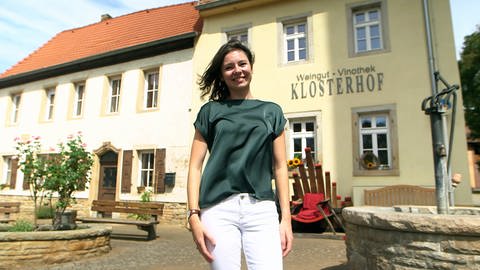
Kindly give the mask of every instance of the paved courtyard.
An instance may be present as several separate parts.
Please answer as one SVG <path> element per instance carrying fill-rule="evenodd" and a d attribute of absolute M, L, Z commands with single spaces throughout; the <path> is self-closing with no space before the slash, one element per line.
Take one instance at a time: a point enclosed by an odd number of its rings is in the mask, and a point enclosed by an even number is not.
<path fill-rule="evenodd" d="M 45 269 L 56 270 L 76 269 L 80 270 L 109 269 L 174 270 L 193 269 L 198 270 L 209 269 L 208 265 L 198 253 L 192 241 L 190 232 L 185 227 L 168 225 L 159 225 L 157 229 L 159 237 L 152 241 L 145 241 L 146 233 L 132 226 L 120 225 L 112 225 L 113 229 L 111 244 L 112 250 L 108 254 L 79 261 L 47 266 L 29 267 L 29 269 L 41 270 Z M 346 257 L 345 244 L 342 238 L 343 234 L 338 234 L 334 236 L 330 233 L 317 234 L 307 233 L 295 233 L 294 249 L 284 261 L 284 270 L 314 270 L 318 269 L 333 270 L 345 270 Z"/>

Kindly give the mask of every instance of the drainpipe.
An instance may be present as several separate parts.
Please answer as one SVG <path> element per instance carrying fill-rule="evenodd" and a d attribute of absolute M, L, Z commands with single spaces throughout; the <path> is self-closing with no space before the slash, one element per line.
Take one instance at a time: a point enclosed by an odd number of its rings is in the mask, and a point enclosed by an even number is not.
<path fill-rule="evenodd" d="M 447 107 L 439 96 L 437 86 L 437 75 L 433 50 L 432 39 L 432 33 L 430 23 L 430 16 L 428 0 L 423 0 L 423 6 L 428 53 L 429 71 L 432 96 L 426 99 L 422 102 L 422 108 L 430 117 L 433 149 L 434 161 L 437 213 L 440 214 L 448 214 L 448 189 L 447 185 L 448 181 L 447 162 L 447 153 L 449 152 L 447 148 L 445 133 L 446 128 L 445 125 L 444 117 Z"/>

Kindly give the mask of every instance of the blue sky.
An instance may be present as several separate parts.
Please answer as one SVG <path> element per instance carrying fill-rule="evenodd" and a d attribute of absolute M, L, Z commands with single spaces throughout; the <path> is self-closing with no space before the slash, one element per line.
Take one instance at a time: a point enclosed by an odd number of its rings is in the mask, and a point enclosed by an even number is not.
<path fill-rule="evenodd" d="M 0 74 L 23 59 L 58 33 L 64 30 L 84 26 L 99 21 L 101 15 L 107 13 L 114 17 L 145 9 L 186 2 L 191 0 L 66 0 L 1 0 L 0 9 Z M 464 36 L 472 33 L 476 30 L 476 25 L 480 25 L 480 0 L 449 0 L 451 5 L 454 33 L 457 55 L 461 50 Z"/>

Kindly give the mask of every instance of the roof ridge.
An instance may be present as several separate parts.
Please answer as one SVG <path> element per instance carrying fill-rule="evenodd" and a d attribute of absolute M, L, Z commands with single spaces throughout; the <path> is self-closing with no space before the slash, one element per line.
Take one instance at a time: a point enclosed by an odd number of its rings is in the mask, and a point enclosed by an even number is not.
<path fill-rule="evenodd" d="M 202 19 L 195 7 L 196 1 L 181 3 L 136 11 L 101 21 L 74 28 L 64 30 L 57 33 L 22 59 L 1 73 L 0 80 L 13 75 L 44 68 L 59 64 L 68 62 L 113 50 L 129 47 L 190 32 L 201 32 Z"/>
<path fill-rule="evenodd" d="M 82 26 L 64 30 L 58 33 L 55 36 L 59 35 L 61 33 L 68 32 L 80 29 L 99 24 L 104 23 L 107 21 L 115 20 L 123 17 L 130 16 L 137 13 L 146 12 L 148 13 L 148 11 L 161 9 L 170 8 L 176 6 L 191 4 L 192 5 L 196 3 L 196 1 L 189 1 L 191 2 L 180 3 L 157 7 L 156 8 L 152 8 L 140 10 L 133 12 L 120 15 L 109 19 L 104 21 L 99 21 Z"/>

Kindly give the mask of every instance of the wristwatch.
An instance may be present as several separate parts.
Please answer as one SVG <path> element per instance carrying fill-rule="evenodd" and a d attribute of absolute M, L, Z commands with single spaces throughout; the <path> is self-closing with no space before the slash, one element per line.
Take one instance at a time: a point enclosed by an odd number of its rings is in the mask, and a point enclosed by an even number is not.
<path fill-rule="evenodd" d="M 200 215 L 200 209 L 189 209 L 187 212 L 187 220 L 189 220 L 190 219 L 192 215 Z"/>

